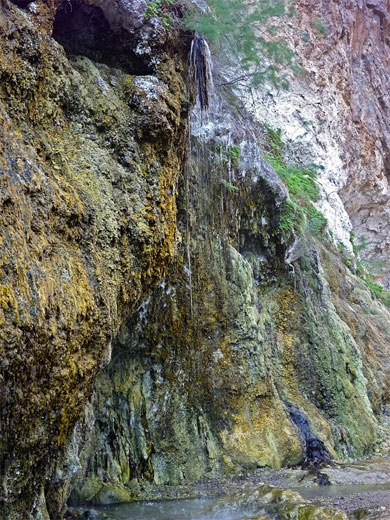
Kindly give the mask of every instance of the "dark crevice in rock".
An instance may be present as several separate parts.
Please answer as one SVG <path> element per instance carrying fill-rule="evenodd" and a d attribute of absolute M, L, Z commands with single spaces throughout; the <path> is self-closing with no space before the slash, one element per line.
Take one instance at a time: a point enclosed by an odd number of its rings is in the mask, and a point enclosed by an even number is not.
<path fill-rule="evenodd" d="M 331 457 L 329 452 L 325 446 L 324 442 L 314 435 L 314 434 L 305 415 L 298 409 L 290 405 L 287 406 L 291 420 L 298 430 L 304 445 L 305 454 L 305 458 L 302 464 L 303 468 L 317 468 L 326 463 L 330 462 Z"/>
<path fill-rule="evenodd" d="M 134 51 L 137 44 L 132 35 L 123 30 L 112 30 L 101 8 L 96 6 L 86 5 L 81 2 L 65 0 L 57 10 L 53 28 L 53 38 L 62 45 L 68 55 L 83 55 L 95 61 L 119 68 L 132 75 L 147 75 L 152 73 L 152 68 L 145 58 L 138 57 Z"/>
<path fill-rule="evenodd" d="M 11 0 L 11 2 L 19 7 L 23 8 L 27 7 L 27 5 L 32 1 L 30 0 Z"/>

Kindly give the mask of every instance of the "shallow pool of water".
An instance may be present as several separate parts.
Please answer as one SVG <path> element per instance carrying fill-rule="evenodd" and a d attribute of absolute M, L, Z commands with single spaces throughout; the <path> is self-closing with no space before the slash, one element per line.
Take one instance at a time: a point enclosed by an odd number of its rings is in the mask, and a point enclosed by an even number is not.
<path fill-rule="evenodd" d="M 120 504 L 108 506 L 96 506 L 91 509 L 97 512 L 104 513 L 111 520 L 210 520 L 242 520 L 254 513 L 254 509 L 259 509 L 253 506 L 245 509 L 237 509 L 232 507 L 223 512 L 213 512 L 209 509 L 215 501 L 211 499 L 187 499 L 185 500 L 153 501 L 149 501 L 126 504 Z"/>
<path fill-rule="evenodd" d="M 108 520 L 243 520 L 261 512 L 262 508 L 258 501 L 247 503 L 244 507 L 242 500 L 238 505 L 230 500 L 225 504 L 223 499 L 206 499 L 190 499 L 138 502 L 127 504 L 119 504 L 108 506 L 94 506 L 90 511 L 105 514 Z M 382 483 L 368 484 L 358 484 L 303 487 L 289 488 L 296 491 L 306 499 L 313 500 L 317 498 L 330 497 L 340 498 L 363 493 L 374 493 L 380 491 L 390 491 L 390 482 L 386 481 Z"/>
<path fill-rule="evenodd" d="M 300 487 L 292 488 L 296 491 L 303 497 L 309 500 L 324 497 L 338 497 L 347 496 L 353 494 L 381 491 L 390 491 L 390 482 L 387 481 L 382 483 L 364 484 L 333 485 L 326 486 L 304 487 Z"/>

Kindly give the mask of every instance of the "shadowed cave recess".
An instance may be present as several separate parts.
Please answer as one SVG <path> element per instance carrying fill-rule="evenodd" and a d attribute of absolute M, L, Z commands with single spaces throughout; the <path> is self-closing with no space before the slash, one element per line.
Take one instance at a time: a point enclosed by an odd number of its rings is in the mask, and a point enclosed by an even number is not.
<path fill-rule="evenodd" d="M 136 55 L 134 51 L 137 44 L 137 35 L 124 30 L 112 30 L 100 6 L 88 5 L 80 1 L 72 0 L 65 0 L 57 9 L 53 29 L 53 38 L 63 46 L 68 55 L 83 55 L 97 62 L 120 68 L 129 74 L 140 75 L 151 75 L 152 69 L 145 59 Z"/>

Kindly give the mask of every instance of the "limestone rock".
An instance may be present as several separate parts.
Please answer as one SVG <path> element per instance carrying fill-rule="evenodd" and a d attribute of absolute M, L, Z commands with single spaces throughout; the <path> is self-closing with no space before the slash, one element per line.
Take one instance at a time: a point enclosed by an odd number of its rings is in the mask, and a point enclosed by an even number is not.
<path fill-rule="evenodd" d="M 192 140 L 188 140 L 188 112 L 193 100 L 187 74 L 188 34 L 166 34 L 157 20 L 144 23 L 144 1 L 26 2 L 4 0 L 0 7 L 0 253 L 0 383 L 2 391 L 0 405 L 1 515 L 10 520 L 62 517 L 65 500 L 105 503 L 145 496 L 153 486 L 171 485 L 224 474 L 239 474 L 264 466 L 317 465 L 324 461 L 364 456 L 375 448 L 378 437 L 378 417 L 389 399 L 389 309 L 375 299 L 368 286 L 349 269 L 329 237 L 301 236 L 295 248 L 281 228 L 281 214 L 289 196 L 286 187 L 263 157 L 260 119 L 285 130 L 289 160 L 322 164 L 323 208 L 338 239 L 349 247 L 349 230 L 366 235 L 373 253 L 386 257 L 388 232 L 388 116 L 387 68 L 388 46 L 387 3 L 370 1 L 300 1 L 301 24 L 308 36 L 302 41 L 289 25 L 284 29 L 309 74 L 292 84 L 290 93 L 276 97 L 272 90 L 254 93 L 258 107 L 245 106 L 227 87 L 216 92 L 208 118 L 196 111 L 191 114 Z M 292 493 L 278 497 L 287 517 L 326 518 L 333 514 L 306 504 Z M 315 27 L 316 16 L 327 22 L 328 40 Z M 278 498 L 271 490 L 263 497 L 269 506 Z"/>
<path fill-rule="evenodd" d="M 384 325 L 376 350 L 378 358 L 371 352 L 366 336 L 355 326 L 355 320 L 372 330 L 380 314 L 383 324 L 389 323 L 390 311 L 373 299 L 367 286 L 348 270 L 336 249 L 330 242 L 325 246 L 313 239 L 302 238 L 302 253 L 294 263 L 294 273 L 284 260 L 289 245 L 277 228 L 282 205 L 289 195 L 280 180 L 261 157 L 256 126 L 237 99 L 231 106 L 231 93 L 226 97 L 216 95 L 206 122 L 195 112 L 192 116 L 192 134 L 190 166 L 178 195 L 179 213 L 178 226 L 182 231 L 174 264 L 162 281 L 122 329 L 114 345 L 112 361 L 98 379 L 91 405 L 97 414 L 91 442 L 79 445 L 79 458 L 85 461 L 70 498 L 76 502 L 82 500 L 84 485 L 90 480 L 108 478 L 123 485 L 136 478 L 143 483 L 177 485 L 184 481 L 252 470 L 262 466 L 280 467 L 299 463 L 314 464 L 334 458 L 359 457 L 376 443 L 377 423 L 373 410 L 378 412 L 386 397 L 385 381 L 389 379 L 388 338 Z M 229 160 L 229 150 L 239 145 L 241 152 L 238 164 Z M 92 447 L 96 465 L 88 468 Z M 373 376 L 380 362 L 383 368 L 380 376 Z"/>
<path fill-rule="evenodd" d="M 1 397 L 0 406 L 0 453 L 1 467 L 0 516 L 10 519 L 27 517 L 35 509 L 43 511 L 45 494 L 50 517 L 58 513 L 56 495 L 67 492 L 69 477 L 60 474 L 53 484 L 53 491 L 43 487 L 84 406 L 98 371 L 110 360 L 112 339 L 120 326 L 138 307 L 152 287 L 161 280 L 173 255 L 176 232 L 176 191 L 185 156 L 187 91 L 184 80 L 186 69 L 162 52 L 155 74 L 156 93 L 152 100 L 128 71 L 81 56 L 69 55 L 49 34 L 48 24 L 56 22 L 47 7 L 37 1 L 37 10 L 24 11 L 9 2 L 2 2 L 0 9 L 1 30 L 0 73 L 1 77 L 0 102 L 0 194 L 0 321 Z M 156 128 L 161 132 L 161 125 L 166 125 L 165 144 L 153 142 L 152 135 Z M 149 135 L 138 136 L 138 130 L 141 119 Z M 77 463 L 68 469 L 73 476 Z M 34 501 L 37 492 L 42 494 L 39 501 Z"/>
<path fill-rule="evenodd" d="M 296 4 L 300 18 L 298 29 L 295 20 L 285 25 L 283 35 L 300 58 L 306 73 L 295 79 L 290 77 L 290 89 L 285 92 L 263 86 L 247 99 L 247 105 L 259 120 L 282 130 L 291 158 L 306 164 L 314 161 L 323 168 L 319 180 L 322 190 L 322 200 L 318 206 L 324 212 L 337 239 L 345 248 L 350 249 L 349 234 L 352 230 L 357 238 L 364 236 L 369 246 L 360 252 L 367 261 L 368 269 L 379 273 L 378 278 L 385 287 L 389 287 L 388 260 L 390 244 L 389 218 L 390 208 L 389 166 L 390 162 L 389 75 L 390 50 L 389 43 L 389 21 L 390 7 L 388 2 L 361 0 L 321 1 L 301 0 Z"/>

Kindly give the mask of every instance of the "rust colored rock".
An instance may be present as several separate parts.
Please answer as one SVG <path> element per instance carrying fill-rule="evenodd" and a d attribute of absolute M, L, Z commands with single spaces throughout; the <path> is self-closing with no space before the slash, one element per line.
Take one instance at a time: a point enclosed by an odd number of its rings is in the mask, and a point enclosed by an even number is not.
<path fill-rule="evenodd" d="M 344 182 L 340 195 L 351 220 L 356 237 L 365 236 L 369 246 L 360 253 L 367 259 L 379 259 L 386 263 L 390 253 L 390 93 L 390 2 L 385 0 L 365 1 L 318 2 L 300 3 L 303 14 L 302 25 L 308 27 L 316 17 L 326 21 L 330 31 L 324 38 L 316 34 L 311 50 L 305 57 L 305 66 L 309 69 L 316 68 L 316 83 L 321 85 L 321 91 L 333 91 L 334 100 L 343 110 L 341 125 L 336 127 L 331 138 L 340 140 L 343 165 L 345 169 Z M 385 287 L 390 288 L 389 267 L 384 265 L 381 280 Z"/>
<path fill-rule="evenodd" d="M 369 246 L 360 253 L 367 260 L 369 271 L 371 259 L 382 261 L 379 278 L 385 287 L 390 287 L 390 277 L 387 262 L 390 252 L 390 90 L 390 4 L 389 0 L 367 1 L 357 0 L 325 1 L 299 0 L 296 5 L 300 18 L 286 25 L 284 35 L 299 57 L 306 73 L 297 78 L 291 78 L 290 89 L 284 93 L 262 88 L 256 99 L 256 111 L 260 120 L 280 128 L 293 157 L 300 157 L 302 162 L 310 162 L 310 157 L 325 168 L 318 179 L 323 187 L 323 199 L 319 207 L 325 212 L 337 240 L 350 249 L 349 233 L 353 231 L 359 243 L 359 236 L 364 236 Z"/>

